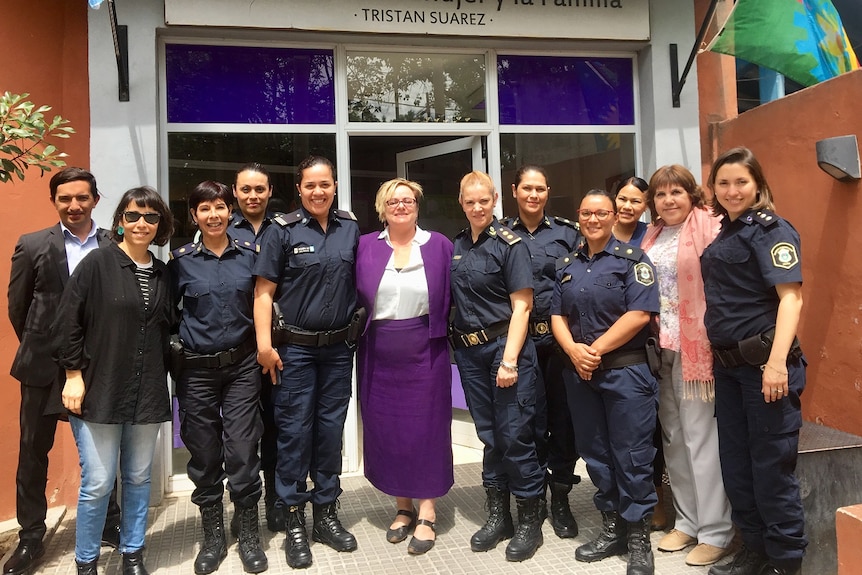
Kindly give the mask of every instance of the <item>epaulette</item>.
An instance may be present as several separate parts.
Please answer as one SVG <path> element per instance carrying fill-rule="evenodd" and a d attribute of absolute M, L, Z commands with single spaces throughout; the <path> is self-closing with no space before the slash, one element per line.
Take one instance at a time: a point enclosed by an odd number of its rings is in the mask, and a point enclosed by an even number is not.
<path fill-rule="evenodd" d="M 455 238 L 461 237 L 466 235 L 470 233 L 470 227 L 468 226 L 459 231 L 455 236 Z"/>
<path fill-rule="evenodd" d="M 191 253 L 194 253 L 200 249 L 201 243 L 197 242 L 192 242 L 171 251 L 170 255 L 172 259 L 178 258 Z"/>
<path fill-rule="evenodd" d="M 577 250 L 556 259 L 555 265 L 555 269 L 558 270 L 562 269 L 569 265 L 577 256 Z"/>
<path fill-rule="evenodd" d="M 509 245 L 513 245 L 522 239 L 510 229 L 507 227 L 501 225 L 496 228 L 493 225 L 489 227 L 488 232 L 492 237 L 496 237 Z"/>
<path fill-rule="evenodd" d="M 618 244 L 614 249 L 613 255 L 636 262 L 639 262 L 644 253 L 642 249 L 636 247 L 628 244 Z"/>
<path fill-rule="evenodd" d="M 278 214 L 273 217 L 272 221 L 281 226 L 284 227 L 295 224 L 303 219 L 302 211 L 298 209 L 288 214 Z"/>
<path fill-rule="evenodd" d="M 502 226 L 508 227 L 510 228 L 515 220 L 515 218 L 511 217 L 505 217 L 499 221 Z"/>
<path fill-rule="evenodd" d="M 750 214 L 746 217 L 751 218 L 749 221 L 754 221 L 760 224 L 764 227 L 769 227 L 773 225 L 777 224 L 779 218 L 772 211 L 763 209 L 758 211 L 754 214 Z"/>
<path fill-rule="evenodd" d="M 574 229 L 579 232 L 580 230 L 579 222 L 575 222 L 563 217 L 557 216 L 553 216 L 553 220 L 558 224 L 565 225 Z"/>
<path fill-rule="evenodd" d="M 333 211 L 339 218 L 346 219 L 356 221 L 357 219 L 354 213 L 351 211 L 337 209 Z"/>
<path fill-rule="evenodd" d="M 233 243 L 237 248 L 246 249 L 250 250 L 256 253 L 259 253 L 260 247 L 258 243 L 247 241 L 242 241 L 238 239 L 234 239 Z"/>

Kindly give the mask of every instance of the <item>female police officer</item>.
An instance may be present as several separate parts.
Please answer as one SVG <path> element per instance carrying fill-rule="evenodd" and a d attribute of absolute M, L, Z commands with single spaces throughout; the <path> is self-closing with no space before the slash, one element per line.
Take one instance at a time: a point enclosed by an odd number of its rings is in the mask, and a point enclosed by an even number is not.
<path fill-rule="evenodd" d="M 648 366 L 645 350 L 652 316 L 659 311 L 658 291 L 652 264 L 640 249 L 621 243 L 613 237 L 611 231 L 617 219 L 612 197 L 603 190 L 591 190 L 583 199 L 578 212 L 581 232 L 586 240 L 577 250 L 559 261 L 551 309 L 553 334 L 573 365 L 564 372 L 578 450 L 597 489 L 594 500 L 603 517 L 604 528 L 596 539 L 576 549 L 577 561 L 593 562 L 629 550 L 628 575 L 652 575 L 655 568 L 649 538 L 651 512 L 657 500 L 652 479 L 652 464 L 655 452 L 652 439 L 655 429 L 657 402 L 657 383 Z"/>
<path fill-rule="evenodd" d="M 312 559 L 304 523 L 304 504 L 311 499 L 314 521 L 312 538 L 339 551 L 354 551 L 357 547 L 356 539 L 341 525 L 336 512 L 336 500 L 341 493 L 340 484 L 342 436 L 351 390 L 352 348 L 347 344 L 348 328 L 356 307 L 354 268 L 359 229 L 352 213 L 332 208 L 337 184 L 332 163 L 326 158 L 312 156 L 302 161 L 297 168 L 301 208 L 285 216 L 277 216 L 262 237 L 260 253 L 254 269 L 256 277 L 254 312 L 259 362 L 278 386 L 273 392 L 275 418 L 278 429 L 276 476 L 277 492 L 287 512 L 286 558 L 292 568 L 310 567 Z M 273 331 L 273 301 L 278 303 L 283 316 L 275 318 L 279 328 Z M 309 473 L 314 484 L 312 493 L 306 491 L 306 479 Z"/>
<path fill-rule="evenodd" d="M 772 195 L 761 168 L 750 149 L 734 148 L 716 158 L 707 183 L 714 193 L 713 210 L 724 215 L 720 234 L 704 252 L 701 260 L 706 300 L 705 327 L 713 348 L 717 423 L 722 474 L 732 510 L 732 519 L 741 531 L 744 547 L 731 564 L 711 567 L 710 575 L 798 574 L 807 542 L 798 482 L 793 473 L 796 465 L 799 430 L 802 426 L 800 396 L 805 384 L 805 362 L 795 336 L 802 305 L 799 236 L 792 226 L 773 212 Z"/>
<path fill-rule="evenodd" d="M 461 179 L 459 201 L 471 225 L 456 236 L 451 271 L 452 294 L 455 307 L 452 341 L 469 409 L 479 437 L 485 445 L 482 474 L 489 512 L 488 522 L 470 539 L 472 551 L 488 551 L 504 539 L 515 536 L 506 548 L 506 560 L 521 561 L 531 558 L 543 541 L 539 505 L 545 473 L 538 461 L 535 444 L 536 388 L 535 348 L 527 333 L 533 294 L 533 282 L 528 249 L 512 231 L 500 226 L 492 212 L 498 196 L 489 175 L 472 171 Z M 516 496 L 519 524 L 515 533 L 510 511 L 510 492 Z"/>
<path fill-rule="evenodd" d="M 569 506 L 568 496 L 573 484 L 581 480 L 573 473 L 577 456 L 570 412 L 567 404 L 565 388 L 562 378 L 563 361 L 550 330 L 550 308 L 555 276 L 555 264 L 557 260 L 575 249 L 579 238 L 576 224 L 564 218 L 548 216 L 545 212 L 550 190 L 545 169 L 539 166 L 525 165 L 518 169 L 512 191 L 518 207 L 518 216 L 502 221 L 528 246 L 531 255 L 534 286 L 533 307 L 530 318 L 529 331 L 536 347 L 539 375 L 543 384 L 538 390 L 547 400 L 539 402 L 537 409 L 537 447 L 540 459 L 548 461 L 546 482 L 551 491 L 550 521 L 556 535 L 562 538 L 572 538 L 578 535 L 578 526 Z"/>
<path fill-rule="evenodd" d="M 183 302 L 179 333 L 185 349 L 185 359 L 177 386 L 177 394 L 180 406 L 181 436 L 191 455 L 187 475 L 196 484 L 191 499 L 200 508 L 205 539 L 194 563 L 195 574 L 207 574 L 216 570 L 227 553 L 223 525 L 223 480 L 227 474 L 230 496 L 236 509 L 234 517 L 241 561 L 246 572 L 257 573 L 267 569 L 268 563 L 260 544 L 257 505 L 261 495 L 260 464 L 257 447 L 262 431 L 259 403 L 261 381 L 256 361 L 252 305 L 253 269 L 256 253 L 253 245 L 231 238 L 227 233 L 232 201 L 230 189 L 219 182 L 205 181 L 197 185 L 187 200 L 194 223 L 201 229 L 201 240 L 174 250 L 169 264 L 175 297 Z"/>

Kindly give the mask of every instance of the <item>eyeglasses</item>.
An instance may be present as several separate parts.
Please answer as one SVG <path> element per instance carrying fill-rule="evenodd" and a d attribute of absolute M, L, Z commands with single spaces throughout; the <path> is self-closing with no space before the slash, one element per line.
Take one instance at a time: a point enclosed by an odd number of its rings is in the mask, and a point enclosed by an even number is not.
<path fill-rule="evenodd" d="M 615 213 L 614 211 L 606 210 L 596 210 L 594 211 L 590 210 L 584 209 L 578 211 L 578 215 L 581 220 L 589 220 L 591 216 L 595 215 L 598 220 L 601 221 L 607 220 L 611 215 Z"/>
<path fill-rule="evenodd" d="M 413 198 L 405 198 L 397 199 L 393 198 L 385 202 L 386 206 L 392 208 L 396 207 L 400 204 L 402 204 L 406 207 L 411 207 L 416 204 L 416 200 Z"/>
<path fill-rule="evenodd" d="M 142 213 L 134 211 L 127 211 L 123 213 L 123 216 L 128 223 L 134 223 L 138 221 L 142 216 L 146 223 L 153 225 L 158 224 L 160 220 L 161 216 L 159 213 Z"/>

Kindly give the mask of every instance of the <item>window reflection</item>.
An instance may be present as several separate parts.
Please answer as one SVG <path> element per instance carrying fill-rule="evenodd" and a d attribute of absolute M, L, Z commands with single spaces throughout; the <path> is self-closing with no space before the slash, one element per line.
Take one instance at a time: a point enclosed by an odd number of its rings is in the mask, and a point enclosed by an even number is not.
<path fill-rule="evenodd" d="M 517 205 L 510 192 L 517 168 L 526 164 L 542 165 L 548 171 L 550 190 L 548 213 L 577 221 L 576 211 L 582 198 L 589 189 L 596 188 L 610 190 L 615 182 L 635 174 L 635 135 L 614 133 L 568 134 L 501 134 L 502 185 L 506 193 L 502 193 L 504 215 L 514 215 L 518 213 Z"/>
<path fill-rule="evenodd" d="M 482 55 L 425 55 L 379 52 L 348 53 L 347 63 L 348 103 L 349 120 L 355 122 L 444 122 L 449 123 L 486 121 L 485 62 Z"/>

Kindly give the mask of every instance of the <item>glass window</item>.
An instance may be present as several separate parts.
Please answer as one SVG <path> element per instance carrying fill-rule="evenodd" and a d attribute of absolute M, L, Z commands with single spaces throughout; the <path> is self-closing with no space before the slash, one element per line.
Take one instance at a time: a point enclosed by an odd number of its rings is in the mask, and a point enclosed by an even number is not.
<path fill-rule="evenodd" d="M 486 122 L 485 56 L 452 54 L 432 55 L 378 52 L 348 53 L 347 62 L 348 102 L 349 120 L 355 122 Z"/>
<path fill-rule="evenodd" d="M 169 123 L 239 123 L 262 124 L 331 124 L 335 122 L 334 62 L 333 50 L 166 44 L 167 118 Z"/>
<path fill-rule="evenodd" d="M 515 173 L 520 166 L 527 164 L 538 164 L 548 171 L 550 192 L 548 213 L 576 220 L 575 212 L 586 192 L 593 188 L 610 190 L 618 180 L 635 175 L 635 134 L 601 133 L 587 134 L 501 134 L 502 186 L 503 210 L 505 215 L 516 215 L 518 211 L 517 205 L 511 193 L 511 185 L 515 180 Z"/>
<path fill-rule="evenodd" d="M 234 182 L 236 171 L 245 164 L 252 161 L 260 163 L 269 170 L 274 190 L 269 206 L 272 211 L 290 212 L 298 207 L 294 183 L 295 168 L 303 159 L 312 154 L 335 158 L 335 134 L 303 134 L 183 133 L 168 134 L 169 180 L 169 195 L 171 209 L 176 219 L 177 229 L 171 241 L 171 250 L 191 241 L 196 231 L 192 224 L 187 207 L 188 193 L 203 180 L 216 180 L 231 186 Z"/>
<path fill-rule="evenodd" d="M 498 59 L 498 78 L 500 123 L 504 125 L 634 125 L 634 100 L 632 58 L 545 57 L 501 55 Z"/>

